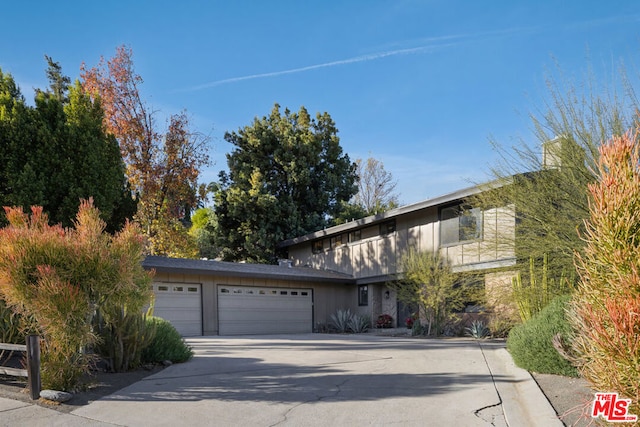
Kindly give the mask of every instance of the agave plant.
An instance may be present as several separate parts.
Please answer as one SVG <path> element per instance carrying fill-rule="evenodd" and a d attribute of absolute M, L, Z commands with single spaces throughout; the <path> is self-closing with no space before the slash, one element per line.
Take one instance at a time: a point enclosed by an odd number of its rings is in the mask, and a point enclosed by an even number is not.
<path fill-rule="evenodd" d="M 466 335 L 472 337 L 476 339 L 481 339 L 489 336 L 490 332 L 488 328 L 484 323 L 484 322 L 479 320 L 475 320 L 469 327 L 465 328 Z"/>
<path fill-rule="evenodd" d="M 348 328 L 350 332 L 357 333 L 363 333 L 367 331 L 371 322 L 367 316 L 362 316 L 355 313 L 347 323 Z"/>
<path fill-rule="evenodd" d="M 339 310 L 335 314 L 331 314 L 331 327 L 337 331 L 335 332 L 341 333 L 345 333 L 349 331 L 349 324 L 352 320 L 353 316 L 349 309 L 345 310 Z"/>

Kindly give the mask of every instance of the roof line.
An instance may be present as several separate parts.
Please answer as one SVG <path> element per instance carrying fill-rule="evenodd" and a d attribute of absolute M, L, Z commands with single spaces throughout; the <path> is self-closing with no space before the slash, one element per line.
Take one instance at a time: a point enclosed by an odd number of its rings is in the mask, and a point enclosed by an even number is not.
<path fill-rule="evenodd" d="M 433 198 L 387 211 L 380 214 L 368 216 L 357 220 L 335 226 L 280 242 L 276 247 L 283 248 L 304 242 L 360 228 L 394 218 L 401 215 L 436 206 L 442 205 L 457 200 L 488 190 L 500 187 L 505 184 L 497 181 L 492 181 L 486 184 L 476 185 L 462 189 Z"/>

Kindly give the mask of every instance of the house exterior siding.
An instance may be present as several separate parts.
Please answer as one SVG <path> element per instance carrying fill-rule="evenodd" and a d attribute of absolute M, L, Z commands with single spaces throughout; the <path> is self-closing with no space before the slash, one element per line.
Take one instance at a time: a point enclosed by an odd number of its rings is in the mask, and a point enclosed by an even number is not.
<path fill-rule="evenodd" d="M 440 245 L 440 222 L 438 218 L 438 207 L 433 207 L 395 218 L 396 230 L 388 235 L 380 235 L 377 224 L 366 227 L 361 231 L 361 240 L 344 243 L 334 248 L 327 246 L 321 251 L 313 253 L 314 240 L 310 240 L 288 247 L 288 255 L 295 266 L 308 266 L 315 269 L 334 271 L 351 275 L 357 279 L 394 276 L 400 273 L 399 264 L 401 257 L 407 250 L 432 251 L 439 250 L 454 268 L 487 269 L 493 264 L 500 265 L 500 261 L 507 263 L 515 258 L 513 245 L 503 243 L 513 240 L 515 236 L 515 230 L 512 207 L 495 208 L 482 212 L 482 236 L 474 241 L 445 245 Z M 326 236 L 320 239 L 330 241 L 333 235 L 328 228 Z"/>
<path fill-rule="evenodd" d="M 357 292 L 351 297 L 350 306 L 352 311 L 369 316 L 374 320 L 381 314 L 390 314 L 400 327 L 403 323 L 400 305 L 393 290 L 386 287 L 388 282 L 402 277 L 401 264 L 402 256 L 409 250 L 438 252 L 448 261 L 455 271 L 476 272 L 483 278 L 486 293 L 501 290 L 514 274 L 512 270 L 515 265 L 515 224 L 514 205 L 498 207 L 481 211 L 468 205 L 467 201 L 472 195 L 485 190 L 478 187 L 472 187 L 442 197 L 389 211 L 377 216 L 370 217 L 337 226 L 284 242 L 280 246 L 286 248 L 292 265 L 347 274 L 353 277 L 357 285 L 368 284 L 370 303 L 364 307 L 357 305 Z"/>
<path fill-rule="evenodd" d="M 349 307 L 349 303 L 356 297 L 356 291 L 354 286 L 319 282 L 246 277 L 239 277 L 209 274 L 195 274 L 155 271 L 154 282 L 183 284 L 181 283 L 197 283 L 202 285 L 202 335 L 215 335 L 219 334 L 218 317 L 218 286 L 236 286 L 282 288 L 308 288 L 313 290 L 313 326 L 314 330 L 319 324 L 327 324 L 330 320 L 330 315 L 334 313 L 339 309 L 345 309 Z"/>
<path fill-rule="evenodd" d="M 402 277 L 400 262 L 407 250 L 438 252 L 449 261 L 455 271 L 474 271 L 484 276 L 484 285 L 487 293 L 509 286 L 512 268 L 515 264 L 515 219 L 513 206 L 496 207 L 482 212 L 467 205 L 469 197 L 485 189 L 473 187 L 443 196 L 298 237 L 281 243 L 278 247 L 286 252 L 291 266 L 273 266 L 202 260 L 194 260 L 148 257 L 143 264 L 146 268 L 156 270 L 155 280 L 163 283 L 192 283 L 201 285 L 202 311 L 202 334 L 213 335 L 220 333 L 218 297 L 220 286 L 287 288 L 311 289 L 313 293 L 312 320 L 314 331 L 330 323 L 332 314 L 341 309 L 347 309 L 375 320 L 380 314 L 390 314 L 401 325 L 410 307 L 405 307 L 397 300 L 395 291 L 386 287 L 388 282 Z M 235 289 L 241 296 L 245 290 Z"/>

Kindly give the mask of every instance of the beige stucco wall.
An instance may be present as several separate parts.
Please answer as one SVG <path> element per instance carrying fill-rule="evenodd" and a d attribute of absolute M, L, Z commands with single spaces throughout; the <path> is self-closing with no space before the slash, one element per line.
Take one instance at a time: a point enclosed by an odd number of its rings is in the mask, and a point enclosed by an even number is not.
<path fill-rule="evenodd" d="M 357 310 L 357 287 L 350 285 L 317 283 L 305 281 L 294 281 L 245 278 L 205 275 L 165 273 L 157 272 L 154 277 L 154 282 L 177 283 L 198 283 L 202 285 L 202 301 L 203 335 L 218 335 L 217 300 L 217 291 L 218 285 L 244 286 L 257 286 L 291 288 L 308 288 L 313 290 L 313 304 L 314 329 L 318 323 L 327 324 L 331 315 L 339 309 L 351 308 L 352 312 Z"/>
<path fill-rule="evenodd" d="M 485 288 L 488 306 L 493 309 L 501 312 L 504 317 L 518 317 L 517 308 L 513 300 L 513 291 L 512 278 L 518 274 L 514 271 L 500 271 L 498 272 L 492 272 L 485 274 Z"/>

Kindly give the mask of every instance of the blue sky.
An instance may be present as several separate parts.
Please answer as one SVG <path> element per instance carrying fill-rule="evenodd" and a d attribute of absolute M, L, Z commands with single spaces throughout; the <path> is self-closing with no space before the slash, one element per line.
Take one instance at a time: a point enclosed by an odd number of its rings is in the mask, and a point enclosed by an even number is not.
<path fill-rule="evenodd" d="M 352 159 L 374 156 L 396 177 L 401 202 L 411 203 L 450 192 L 487 179 L 489 167 L 497 158 L 488 141 L 490 137 L 508 146 L 516 136 L 535 143 L 527 115 L 543 104 L 545 92 L 545 73 L 558 62 L 566 74 L 580 80 L 590 65 L 600 80 L 611 80 L 612 70 L 623 60 L 627 71 L 635 80 L 640 74 L 640 3 L 634 0 L 609 2 L 585 0 L 567 1 L 393 1 L 389 0 L 323 1 L 116 1 L 105 2 L 51 1 L 11 2 L 3 6 L 3 36 L 0 42 L 0 69 L 13 75 L 29 99 L 33 87 L 46 87 L 44 54 L 52 56 L 69 76 L 77 79 L 82 61 L 93 67 L 101 56 L 112 57 L 117 46 L 125 44 L 133 49 L 136 70 L 144 79 L 142 94 L 160 118 L 187 109 L 195 129 L 212 135 L 211 156 L 215 163 L 202 175 L 205 182 L 213 181 L 226 165 L 225 154 L 233 148 L 223 140 L 224 133 L 252 123 L 253 117 L 267 115 L 275 102 L 294 111 L 303 105 L 312 113 L 327 111 L 337 124 L 342 147 Z"/>

